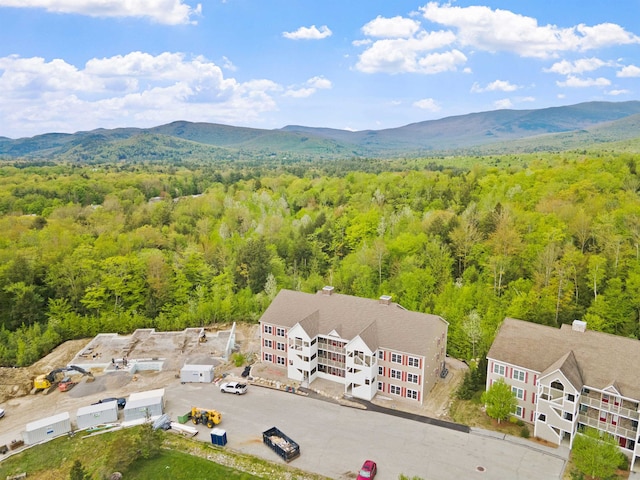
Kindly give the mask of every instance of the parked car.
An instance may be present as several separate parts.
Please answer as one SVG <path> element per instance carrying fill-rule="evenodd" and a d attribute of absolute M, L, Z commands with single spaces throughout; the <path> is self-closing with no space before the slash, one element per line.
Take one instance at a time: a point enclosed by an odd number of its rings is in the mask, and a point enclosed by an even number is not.
<path fill-rule="evenodd" d="M 0 409 L 0 418 L 3 418 L 5 415 L 5 410 L 1 408 Z"/>
<path fill-rule="evenodd" d="M 94 404 L 108 403 L 109 402 L 116 401 L 119 409 L 123 409 L 126 405 L 126 398 L 121 398 L 109 397 L 100 400 Z"/>
<path fill-rule="evenodd" d="M 236 382 L 226 382 L 221 384 L 220 389 L 222 393 L 245 394 L 247 391 L 247 384 Z"/>
<path fill-rule="evenodd" d="M 357 480 L 361 480 L 374 479 L 377 472 L 377 466 L 375 462 L 371 460 L 366 460 L 359 471 L 357 476 Z"/>

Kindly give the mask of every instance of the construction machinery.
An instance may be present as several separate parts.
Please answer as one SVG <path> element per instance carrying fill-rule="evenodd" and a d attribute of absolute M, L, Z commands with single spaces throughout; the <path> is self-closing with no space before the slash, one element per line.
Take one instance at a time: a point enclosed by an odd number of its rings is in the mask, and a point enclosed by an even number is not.
<path fill-rule="evenodd" d="M 91 380 L 93 380 L 93 374 L 90 372 L 78 366 L 72 365 L 55 369 L 47 374 L 38 375 L 34 381 L 33 389 L 31 393 L 35 393 L 39 391 L 43 391 L 47 393 L 59 383 L 60 376 L 65 373 L 74 371 L 82 375 L 86 375 Z M 60 390 L 64 391 L 68 390 L 68 388 Z"/>
<path fill-rule="evenodd" d="M 222 417 L 221 413 L 216 410 L 212 409 L 207 409 L 196 407 L 192 407 L 190 417 L 194 425 L 201 424 L 205 425 L 209 428 L 213 428 L 215 424 L 216 425 L 220 423 Z"/>

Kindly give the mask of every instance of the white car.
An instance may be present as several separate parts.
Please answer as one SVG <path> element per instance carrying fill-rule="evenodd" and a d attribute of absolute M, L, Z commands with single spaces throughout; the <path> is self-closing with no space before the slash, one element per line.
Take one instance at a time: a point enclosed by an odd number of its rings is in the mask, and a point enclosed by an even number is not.
<path fill-rule="evenodd" d="M 0 408 L 0 418 L 3 418 L 5 416 L 5 412 L 4 409 Z"/>
<path fill-rule="evenodd" d="M 245 394 L 247 391 L 247 384 L 236 382 L 225 382 L 220 385 L 220 389 L 222 393 Z"/>

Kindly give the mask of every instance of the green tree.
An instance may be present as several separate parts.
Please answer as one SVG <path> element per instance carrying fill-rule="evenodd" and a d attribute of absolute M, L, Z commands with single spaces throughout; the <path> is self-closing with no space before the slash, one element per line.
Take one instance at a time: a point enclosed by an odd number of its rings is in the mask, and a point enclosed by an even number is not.
<path fill-rule="evenodd" d="M 509 385 L 502 379 L 500 379 L 492 384 L 490 388 L 482 394 L 481 400 L 486 405 L 486 413 L 492 418 L 496 419 L 498 423 L 510 417 L 515 411 L 517 404 L 517 400 Z"/>
<path fill-rule="evenodd" d="M 75 460 L 71 469 L 69 477 L 70 480 L 89 480 L 93 477 L 87 473 L 82 464 L 79 460 Z"/>
<path fill-rule="evenodd" d="M 162 431 L 159 429 L 154 429 L 152 424 L 149 422 L 142 425 L 139 437 L 138 438 L 138 444 L 140 452 L 140 456 L 145 459 L 153 458 L 159 454 L 160 452 L 163 440 Z"/>
<path fill-rule="evenodd" d="M 235 277 L 237 289 L 241 289 L 248 286 L 254 294 L 260 292 L 264 289 L 269 271 L 269 264 L 271 255 L 263 238 L 249 240 L 240 249 L 237 256 L 236 265 L 236 275 Z"/>
<path fill-rule="evenodd" d="M 584 474 L 596 479 L 608 479 L 613 478 L 616 470 L 625 460 L 624 455 L 619 449 L 613 436 L 597 430 L 593 428 L 589 427 L 575 437 L 571 454 L 573 462 L 578 470 Z"/>

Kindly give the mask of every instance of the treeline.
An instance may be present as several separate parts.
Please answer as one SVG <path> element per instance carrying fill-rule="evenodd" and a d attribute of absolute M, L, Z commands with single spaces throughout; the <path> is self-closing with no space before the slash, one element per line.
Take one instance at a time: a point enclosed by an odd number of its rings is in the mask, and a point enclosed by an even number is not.
<path fill-rule="evenodd" d="M 210 165 L 60 165 L 22 168 L 0 166 L 0 365 L 28 365 L 63 341 L 108 332 L 126 333 L 143 326 L 171 330 L 231 321 L 256 321 L 280 287 L 313 292 L 330 283 L 341 293 L 373 298 L 386 294 L 408 309 L 442 315 L 450 324 L 448 354 L 463 358 L 479 357 L 486 352 L 504 316 L 556 326 L 577 319 L 586 320 L 591 329 L 637 338 L 640 332 L 640 183 L 633 154 L 602 153 L 597 155 L 547 154 L 517 158 L 462 159 L 458 162 L 411 162 L 406 170 L 371 173 L 350 169 L 356 161 L 303 169 L 299 165 L 224 169 Z"/>

